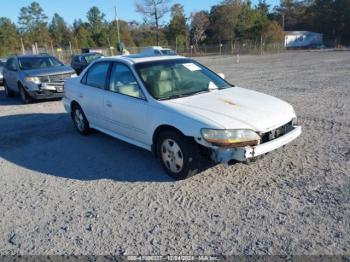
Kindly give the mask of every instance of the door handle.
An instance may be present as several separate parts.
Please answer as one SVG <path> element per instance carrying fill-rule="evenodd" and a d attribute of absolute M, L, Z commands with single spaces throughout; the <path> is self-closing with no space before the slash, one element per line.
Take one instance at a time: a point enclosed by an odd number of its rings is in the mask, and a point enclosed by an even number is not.
<path fill-rule="evenodd" d="M 80 98 L 83 98 L 83 94 L 81 92 L 79 95 Z"/>
<path fill-rule="evenodd" d="M 106 106 L 110 108 L 112 107 L 112 104 L 110 102 L 106 102 Z"/>

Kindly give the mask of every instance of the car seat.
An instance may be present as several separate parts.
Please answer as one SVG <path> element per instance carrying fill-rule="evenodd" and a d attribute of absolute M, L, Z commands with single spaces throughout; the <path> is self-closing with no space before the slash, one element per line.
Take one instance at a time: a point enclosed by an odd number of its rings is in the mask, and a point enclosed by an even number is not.
<path fill-rule="evenodd" d="M 173 90 L 173 81 L 171 73 L 167 70 L 161 70 L 159 74 L 159 77 L 157 82 L 153 84 L 154 90 L 154 95 L 158 97 L 162 97 L 166 95 Z"/>

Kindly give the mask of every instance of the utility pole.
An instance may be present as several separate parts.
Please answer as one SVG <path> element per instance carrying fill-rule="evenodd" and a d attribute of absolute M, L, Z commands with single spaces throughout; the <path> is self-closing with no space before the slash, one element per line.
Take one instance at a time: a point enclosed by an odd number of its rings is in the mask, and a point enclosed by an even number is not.
<path fill-rule="evenodd" d="M 25 46 L 24 48 L 23 38 L 22 37 L 20 38 L 21 44 L 22 53 L 24 56 L 25 52 Z"/>
<path fill-rule="evenodd" d="M 73 53 L 71 41 L 69 41 L 69 44 L 71 56 L 73 56 Z"/>
<path fill-rule="evenodd" d="M 282 13 L 282 25 L 283 35 L 282 46 L 283 48 L 286 44 L 285 37 L 285 15 L 286 14 Z"/>
<path fill-rule="evenodd" d="M 50 43 L 51 43 L 51 48 L 52 56 L 55 56 L 53 44 L 53 43 L 52 39 Z"/>
<path fill-rule="evenodd" d="M 178 39 L 177 35 L 175 41 L 176 39 L 175 48 L 176 54 L 178 51 L 177 52 L 178 49 L 178 42 L 177 41 Z"/>
<path fill-rule="evenodd" d="M 117 7 L 115 4 L 115 18 L 117 29 L 118 43 L 120 43 L 120 35 L 119 24 L 119 20 L 117 14 Z"/>

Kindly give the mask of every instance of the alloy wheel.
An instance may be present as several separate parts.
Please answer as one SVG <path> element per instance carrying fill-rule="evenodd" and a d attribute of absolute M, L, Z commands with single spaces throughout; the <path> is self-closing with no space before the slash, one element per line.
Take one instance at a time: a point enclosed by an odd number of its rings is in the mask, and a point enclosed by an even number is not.
<path fill-rule="evenodd" d="M 183 154 L 180 147 L 174 140 L 170 139 L 165 139 L 162 144 L 161 147 L 161 151 L 162 159 L 165 165 L 171 172 L 175 173 L 179 173 L 183 169 L 184 163 L 184 159 Z"/>
<path fill-rule="evenodd" d="M 77 109 L 75 111 L 74 118 L 76 125 L 79 130 L 79 131 L 83 132 L 85 127 L 84 118 L 83 114 L 82 114 L 81 110 Z"/>

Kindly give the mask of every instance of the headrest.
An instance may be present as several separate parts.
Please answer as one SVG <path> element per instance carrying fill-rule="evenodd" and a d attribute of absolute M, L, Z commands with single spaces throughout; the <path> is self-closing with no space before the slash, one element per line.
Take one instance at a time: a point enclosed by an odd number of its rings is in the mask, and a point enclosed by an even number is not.
<path fill-rule="evenodd" d="M 121 77 L 121 82 L 125 83 L 123 84 L 127 83 L 134 82 L 134 80 L 132 76 L 129 72 L 126 72 L 122 74 Z"/>
<path fill-rule="evenodd" d="M 159 81 L 166 81 L 171 80 L 171 75 L 169 71 L 163 70 L 162 70 L 160 74 Z"/>

